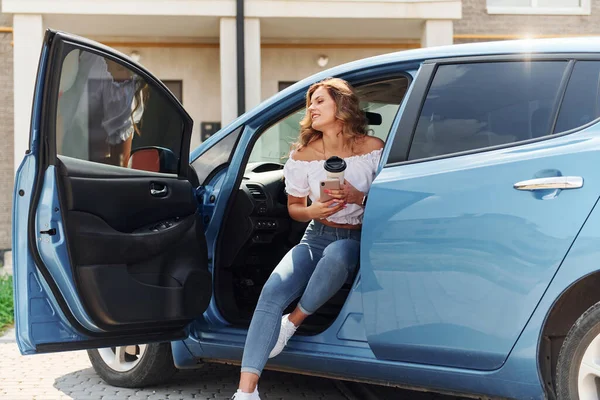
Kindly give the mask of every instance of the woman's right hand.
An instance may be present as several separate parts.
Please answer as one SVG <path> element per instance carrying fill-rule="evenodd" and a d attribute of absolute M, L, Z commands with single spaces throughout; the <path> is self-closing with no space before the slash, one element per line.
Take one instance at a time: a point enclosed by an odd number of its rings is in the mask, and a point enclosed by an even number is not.
<path fill-rule="evenodd" d="M 308 208 L 309 214 L 312 219 L 324 219 L 334 214 L 343 209 L 346 205 L 344 201 L 337 199 L 332 199 L 326 202 L 314 201 Z"/>

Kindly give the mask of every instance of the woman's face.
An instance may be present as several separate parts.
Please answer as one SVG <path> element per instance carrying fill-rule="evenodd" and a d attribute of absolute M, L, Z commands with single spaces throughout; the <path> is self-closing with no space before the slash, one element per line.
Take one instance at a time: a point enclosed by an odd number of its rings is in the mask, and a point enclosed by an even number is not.
<path fill-rule="evenodd" d="M 336 106 L 335 102 L 325 87 L 321 86 L 312 94 L 311 101 L 308 111 L 312 122 L 312 128 L 318 131 L 322 131 L 328 127 L 338 122 L 335 117 L 336 111 Z"/>

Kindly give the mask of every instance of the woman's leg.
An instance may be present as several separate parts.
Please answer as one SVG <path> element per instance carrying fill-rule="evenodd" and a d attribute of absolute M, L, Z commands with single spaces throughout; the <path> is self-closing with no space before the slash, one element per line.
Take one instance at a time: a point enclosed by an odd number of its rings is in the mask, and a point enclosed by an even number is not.
<path fill-rule="evenodd" d="M 306 243 L 301 243 L 287 253 L 272 273 L 263 288 L 253 315 L 245 344 L 241 370 L 240 389 L 245 392 L 253 392 L 259 377 L 267 361 L 269 353 L 278 339 L 283 310 L 295 299 L 301 295 L 320 257 L 319 251 L 314 249 Z"/>
<path fill-rule="evenodd" d="M 326 244 L 322 255 L 296 308 L 282 323 L 280 335 L 275 346 L 269 356 L 274 357 L 281 352 L 297 328 L 307 317 L 318 309 L 340 289 L 347 279 L 355 270 L 359 260 L 360 240 L 360 233 L 353 233 L 354 239 L 337 239 Z"/>
<path fill-rule="evenodd" d="M 298 318 L 303 317 L 300 322 L 309 315 L 315 312 L 333 296 L 343 285 L 349 276 L 353 273 L 359 262 L 360 245 L 360 241 L 352 239 L 342 239 L 333 242 L 324 249 L 323 256 L 318 262 L 305 290 L 298 304 Z M 290 320 L 296 325 L 297 319 L 293 321 L 291 315 Z"/>

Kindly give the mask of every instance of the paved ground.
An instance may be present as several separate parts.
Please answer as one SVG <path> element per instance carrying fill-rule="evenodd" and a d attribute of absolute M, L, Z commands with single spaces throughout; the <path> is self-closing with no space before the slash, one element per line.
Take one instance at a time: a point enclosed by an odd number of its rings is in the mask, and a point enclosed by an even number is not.
<path fill-rule="evenodd" d="M 94 372 L 84 351 L 21 357 L 15 342 L 11 343 L 0 343 L 0 398 L 9 400 L 52 399 L 101 400 L 124 399 L 138 400 L 179 399 L 230 399 L 237 385 L 236 379 L 238 371 L 237 367 L 214 364 L 207 364 L 198 370 L 178 372 L 170 384 L 141 390 L 117 388 L 105 384 Z M 263 399 L 315 399 L 346 400 L 332 380 L 270 372 L 266 371 L 259 387 Z"/>
<path fill-rule="evenodd" d="M 178 372 L 170 384 L 148 389 L 126 389 L 113 387 L 106 384 L 95 374 L 85 351 L 48 354 L 29 356 L 21 356 L 14 340 L 14 332 L 9 332 L 0 339 L 0 399 L 15 400 L 47 400 L 62 399 L 85 400 L 106 400 L 121 399 L 138 400 L 229 399 L 237 387 L 238 367 L 208 363 L 198 370 Z M 340 390 L 340 385 L 334 380 L 268 371 L 264 371 L 259 388 L 262 400 L 304 400 L 308 399 L 321 400 L 359 400 L 370 397 L 346 392 L 345 396 Z M 381 399 L 414 400 L 458 400 L 455 398 L 387 388 L 385 394 L 380 394 Z"/>

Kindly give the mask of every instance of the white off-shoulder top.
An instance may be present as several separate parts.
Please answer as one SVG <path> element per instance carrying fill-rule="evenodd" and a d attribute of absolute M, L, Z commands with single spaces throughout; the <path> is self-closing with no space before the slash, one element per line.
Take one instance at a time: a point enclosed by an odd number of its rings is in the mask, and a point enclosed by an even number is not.
<path fill-rule="evenodd" d="M 319 182 L 326 179 L 326 172 L 324 168 L 324 160 L 302 161 L 293 159 L 294 151 L 292 151 L 284 167 L 285 188 L 288 194 L 295 197 L 304 197 L 309 196 L 312 201 L 318 200 L 320 195 Z M 363 193 L 367 193 L 374 179 L 382 153 L 382 148 L 366 154 L 344 158 L 347 165 L 343 178 Z M 363 207 L 357 204 L 348 204 L 347 207 L 328 217 L 327 220 L 337 224 L 349 224 L 356 225 L 361 224 L 364 211 Z"/>

